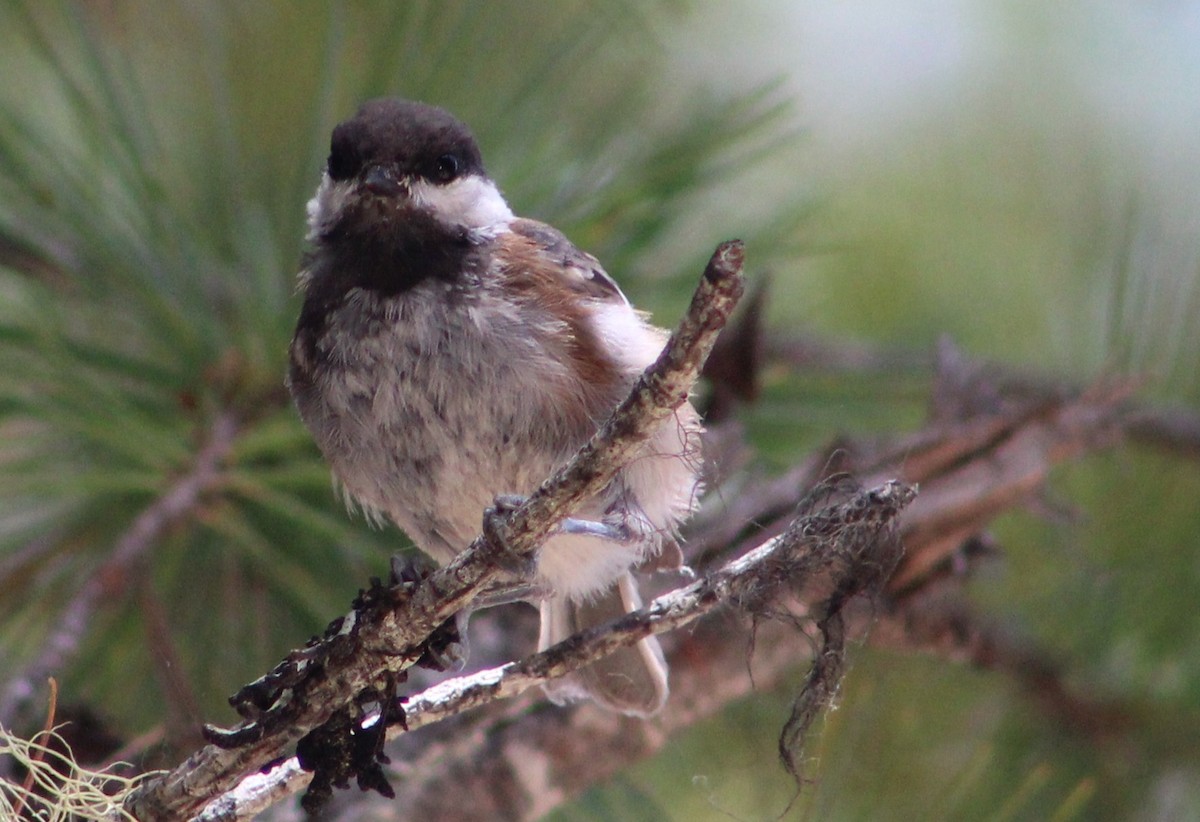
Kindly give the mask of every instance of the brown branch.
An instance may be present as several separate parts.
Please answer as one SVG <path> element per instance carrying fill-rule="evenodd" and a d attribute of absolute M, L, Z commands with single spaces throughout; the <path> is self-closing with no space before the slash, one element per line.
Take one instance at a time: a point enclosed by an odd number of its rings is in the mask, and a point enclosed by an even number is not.
<path fill-rule="evenodd" d="M 763 356 L 767 362 L 788 364 L 799 369 L 830 373 L 843 373 L 858 376 L 877 373 L 894 376 L 899 372 L 919 376 L 927 375 L 933 358 L 926 352 L 903 350 L 843 339 L 835 342 L 815 335 L 795 334 L 768 336 L 763 345 Z"/>
<path fill-rule="evenodd" d="M 534 710 L 531 698 L 496 704 L 413 733 L 394 757 L 397 797 L 390 801 L 366 794 L 357 795 L 334 819 L 357 822 L 393 820 L 401 807 L 407 817 L 432 822 L 489 822 L 493 820 L 535 820 L 594 785 L 625 770 L 633 762 L 654 755 L 676 735 L 755 692 L 776 687 L 793 677 L 810 656 L 811 639 L 782 622 L 767 622 L 754 630 L 755 651 L 751 660 L 746 657 L 751 633 L 743 621 L 716 615 L 672 636 L 676 645 L 669 658 L 672 669 L 672 695 L 662 713 L 650 722 L 607 713 L 585 703 L 568 709 Z"/>
<path fill-rule="evenodd" d="M 901 530 L 909 552 L 891 583 L 892 590 L 898 593 L 915 589 L 963 545 L 999 515 L 1029 501 L 1044 486 L 1052 467 L 1112 442 L 1117 428 L 1112 423 L 1113 406 L 1109 401 L 1081 398 L 1047 410 L 1044 414 L 1009 427 L 985 449 L 969 453 L 964 461 L 928 474 L 922 485 L 922 499 L 908 512 Z M 902 467 L 899 474 L 912 482 L 911 474 Z"/>
<path fill-rule="evenodd" d="M 378 619 L 354 621 L 350 630 L 357 653 L 329 655 L 318 676 L 288 689 L 283 721 L 267 723 L 259 718 L 227 734 L 237 747 L 206 746 L 164 777 L 149 782 L 131 798 L 128 807 L 142 820 L 175 819 L 196 813 L 212 800 L 233 788 L 243 777 L 290 753 L 297 741 L 384 680 L 400 674 L 423 654 L 423 644 L 436 628 L 470 603 L 475 594 L 504 577 L 504 569 L 523 557 L 532 557 L 538 546 L 577 504 L 601 490 L 662 422 L 685 401 L 704 360 L 742 292 L 743 247 L 739 240 L 720 245 L 710 260 L 686 314 L 657 361 L 641 376 L 628 397 L 576 457 L 547 481 L 518 508 L 503 515 L 490 511 L 484 518 L 484 534 L 450 564 L 431 575 L 396 607 L 376 612 Z"/>
<path fill-rule="evenodd" d="M 871 484 L 893 477 L 921 487 L 921 495 L 902 517 L 901 534 L 907 552 L 889 586 L 894 595 L 917 589 L 998 515 L 1035 500 L 1054 467 L 1118 443 L 1132 424 L 1147 425 L 1130 407 L 1131 381 L 1101 383 L 1084 390 L 970 361 L 944 339 L 938 346 L 930 422 L 917 432 L 876 443 L 838 442 L 780 478 L 759 483 L 728 506 L 738 517 L 724 516 L 721 509 L 697 519 L 703 531 L 692 542 L 708 551 L 736 544 L 737 533 L 746 533 L 745 523 L 753 522 L 757 531 L 777 534 L 789 518 L 781 506 L 791 482 L 805 480 L 805 472 L 831 463 Z M 768 348 L 776 353 L 787 348 L 778 345 Z M 707 534 L 709 519 L 717 526 Z M 1182 423 L 1171 430 L 1188 430 Z"/>
<path fill-rule="evenodd" d="M 945 369 L 947 343 L 943 339 L 936 354 L 843 340 L 832 342 L 811 335 L 793 334 L 767 336 L 762 345 L 763 368 L 783 365 L 798 371 L 846 374 L 857 377 L 877 375 L 924 377 L 932 365 Z M 1127 407 L 1121 426 L 1123 433 L 1133 442 L 1161 450 L 1177 458 L 1200 462 L 1200 414 L 1196 409 L 1180 406 L 1163 407 L 1147 402 L 1137 402 Z M 975 372 L 1001 387 L 993 386 L 993 396 L 1011 399 L 1016 396 L 1048 396 L 1056 392 L 1070 392 L 1075 390 L 1063 382 L 1010 367 L 987 363 L 962 363 Z"/>
<path fill-rule="evenodd" d="M 1195 410 L 1182 408 L 1162 409 L 1144 406 L 1132 411 L 1127 422 L 1127 431 L 1131 439 L 1140 443 L 1163 450 L 1175 457 L 1184 457 L 1193 461 L 1200 461 L 1200 415 Z"/>
<path fill-rule="evenodd" d="M 197 453 L 192 466 L 135 518 L 127 530 L 117 539 L 109 556 L 86 580 L 74 596 L 45 640 L 41 653 L 8 681 L 0 698 L 0 725 L 12 726 L 20 711 L 35 696 L 37 684 L 65 668 L 77 653 L 94 614 L 111 598 L 113 581 L 125 578 L 134 564 L 147 554 L 169 527 L 194 512 L 205 494 L 214 489 L 220 482 L 220 466 L 232 447 L 238 426 L 233 413 L 225 412 L 215 418 L 206 441 Z"/>
<path fill-rule="evenodd" d="M 139 610 L 148 648 L 153 662 L 153 672 L 165 705 L 165 740 L 172 751 L 186 751 L 203 742 L 200 731 L 202 715 L 197 697 L 187 676 L 184 665 L 172 636 L 166 607 L 154 591 L 147 576 L 142 573 L 136 583 Z"/>
<path fill-rule="evenodd" d="M 898 627 L 928 607 L 916 596 L 952 573 L 962 550 L 997 515 L 1032 498 L 1056 464 L 1111 445 L 1121 432 L 1126 385 L 1081 392 L 1023 379 L 1014 391 L 978 382 L 979 370 L 950 362 L 944 367 L 937 418 L 924 430 L 883 444 L 840 443 L 779 478 L 746 483 L 735 493 L 716 492 L 695 523 L 689 547 L 712 553 L 738 543 L 749 546 L 783 530 L 808 479 L 830 465 L 880 477 L 893 470 L 922 483 L 922 497 L 902 515 L 913 576 L 883 621 L 886 632 L 873 631 L 873 643 L 912 648 L 917 639 L 897 635 Z M 678 646 L 672 654 L 672 700 L 653 724 L 599 714 L 588 707 L 516 715 L 516 708 L 482 705 L 471 714 L 422 729 L 400 741 L 404 757 L 393 754 L 402 777 L 396 802 L 425 819 L 536 818 L 555 804 L 661 747 L 670 734 L 716 711 L 753 688 L 746 666 L 749 637 L 724 622 L 702 622 L 685 635 L 672 635 Z M 768 623 L 756 631 L 752 661 L 758 687 L 767 687 L 810 657 L 821 636 L 810 623 L 811 640 L 797 639 L 795 629 Z M 1032 658 L 990 640 L 972 653 L 942 648 L 950 657 L 1018 673 Z M 1074 712 L 1077 707 L 1041 666 L 1036 679 L 1021 679 L 1044 704 Z M 830 689 L 810 689 L 813 702 L 797 704 L 799 717 L 817 715 Z M 396 808 L 361 799 L 347 818 L 370 818 L 368 808 L 378 807 L 381 819 Z M 854 609 L 846 633 L 860 632 L 875 615 L 868 609 Z M 294 771 L 286 775 L 276 799 L 307 778 Z M 835 675 L 839 656 L 828 657 Z"/>
<path fill-rule="evenodd" d="M 860 590 L 880 584 L 900 556 L 891 525 L 900 511 L 916 496 L 912 488 L 892 482 L 877 488 L 855 492 L 849 499 L 800 514 L 783 534 L 689 585 L 659 597 L 643 608 L 602 626 L 592 628 L 524 660 L 444 682 L 405 701 L 405 726 L 389 728 L 390 737 L 413 731 L 467 711 L 510 698 L 572 672 L 642 638 L 687 626 L 720 606 L 729 604 L 763 614 L 780 591 L 812 586 L 816 575 L 838 565 L 833 584 L 834 594 L 816 610 L 824 614 L 818 627 L 827 643 L 810 673 L 802 709 L 787 727 L 781 746 L 791 770 L 796 771 L 793 755 L 799 749 L 809 725 L 825 708 L 841 680 L 845 629 L 841 622 L 841 607 Z M 270 779 L 254 778 L 244 792 L 221 800 L 201 818 L 214 821 L 246 818 L 305 783 L 292 759 L 273 771 Z"/>
<path fill-rule="evenodd" d="M 983 531 L 997 515 L 1034 500 L 1056 465 L 1114 445 L 1124 433 L 1148 442 L 1165 419 L 1184 422 L 1169 428 L 1187 436 L 1194 423 L 1187 414 L 1164 417 L 1129 410 L 1129 385 L 1107 385 L 1083 392 L 1050 381 L 970 363 L 943 345 L 931 424 L 918 432 L 883 443 L 837 443 L 781 477 L 740 482 L 737 491 L 717 491 L 689 527 L 689 548 L 709 556 L 727 555 L 783 530 L 802 491 L 829 467 L 878 478 L 892 472 L 922 484 L 922 497 L 902 517 L 908 553 L 904 582 L 893 587 L 893 606 L 872 634 L 872 643 L 901 648 L 932 648 L 934 626 L 904 635 L 922 620 L 938 621 L 925 594 L 939 584 L 959 586 L 970 547 L 987 542 Z M 532 819 L 585 788 L 659 749 L 670 735 L 719 710 L 754 687 L 747 669 L 747 635 L 710 619 L 684 634 L 673 634 L 672 699 L 653 724 L 600 714 L 586 705 L 570 711 L 541 711 L 517 715 L 520 707 L 491 705 L 401 739 L 397 804 L 424 819 Z M 942 630 L 966 629 L 969 638 L 939 643 L 935 650 L 949 658 L 1008 673 L 1022 683 L 1039 703 L 1085 732 L 1119 729 L 1123 715 L 1072 692 L 1041 655 L 984 627 L 942 622 Z M 767 688 L 811 656 L 813 645 L 775 622 L 756 630 L 752 661 L 756 685 Z M 891 368 L 892 358 L 856 351 L 849 357 L 825 357 L 826 368 Z M 346 819 L 390 818 L 396 805 L 363 799 L 354 803 Z M 853 634 L 878 615 L 869 609 L 855 609 L 847 630 Z M 810 622 L 813 643 L 821 638 Z M 908 365 L 919 358 L 898 358 Z"/>

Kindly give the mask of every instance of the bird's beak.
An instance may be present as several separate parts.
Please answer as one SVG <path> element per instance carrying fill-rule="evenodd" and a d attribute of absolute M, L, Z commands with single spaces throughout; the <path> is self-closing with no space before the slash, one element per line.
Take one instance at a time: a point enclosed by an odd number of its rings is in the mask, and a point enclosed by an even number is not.
<path fill-rule="evenodd" d="M 406 187 L 400 178 L 395 168 L 388 165 L 375 165 L 368 169 L 363 179 L 363 183 L 366 189 L 377 196 L 388 197 L 395 197 L 406 192 Z"/>

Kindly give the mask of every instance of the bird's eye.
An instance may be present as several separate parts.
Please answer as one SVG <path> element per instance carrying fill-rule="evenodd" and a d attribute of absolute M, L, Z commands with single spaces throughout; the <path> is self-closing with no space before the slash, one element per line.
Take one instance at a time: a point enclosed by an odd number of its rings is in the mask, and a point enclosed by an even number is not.
<path fill-rule="evenodd" d="M 335 145 L 327 160 L 326 169 L 330 177 L 335 180 L 343 180 L 353 176 L 361 161 L 353 151 Z"/>
<path fill-rule="evenodd" d="M 434 171 L 436 180 L 443 183 L 449 182 L 457 177 L 460 169 L 460 162 L 457 156 L 450 154 L 445 154 L 437 159 Z"/>

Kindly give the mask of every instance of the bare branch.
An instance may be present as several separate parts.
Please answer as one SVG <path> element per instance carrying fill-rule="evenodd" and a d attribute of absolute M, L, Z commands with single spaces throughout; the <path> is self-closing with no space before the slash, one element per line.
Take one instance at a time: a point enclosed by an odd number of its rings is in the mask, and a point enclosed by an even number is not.
<path fill-rule="evenodd" d="M 649 634 L 666 632 L 686 626 L 721 605 L 731 604 L 761 612 L 780 590 L 811 586 L 814 575 L 840 562 L 844 565 L 834 580 L 835 594 L 820 609 L 830 639 L 810 674 L 803 716 L 788 725 L 782 745 L 793 771 L 797 770 L 792 755 L 803 741 L 804 733 L 832 697 L 841 678 L 844 633 L 839 611 L 848 599 L 863 588 L 883 581 L 900 554 L 890 524 L 915 495 L 914 489 L 899 483 L 888 483 L 873 489 L 857 492 L 850 499 L 799 515 L 784 533 L 694 583 L 654 599 L 648 606 L 607 624 L 590 629 L 526 659 L 444 682 L 406 700 L 404 727 L 392 726 L 389 737 L 412 731 L 466 711 L 512 697 L 585 666 L 623 646 L 632 645 Z M 273 770 L 268 777 L 256 776 L 216 803 L 201 818 L 209 821 L 247 818 L 305 783 L 294 757 Z"/>
<path fill-rule="evenodd" d="M 1193 461 L 1200 461 L 1200 414 L 1191 409 L 1181 408 L 1158 409 L 1150 407 L 1142 407 L 1131 414 L 1127 429 L 1130 437 L 1141 443 L 1159 448 L 1176 457 L 1185 457 Z"/>
<path fill-rule="evenodd" d="M 907 482 L 921 482 L 922 498 L 901 519 L 908 554 L 901 581 L 891 586 L 901 619 L 910 595 L 944 575 L 943 567 L 998 514 L 1029 500 L 1043 486 L 1053 465 L 1112 444 L 1123 430 L 1129 386 L 1103 386 L 1084 393 L 1026 380 L 1012 390 L 988 383 L 982 370 L 943 356 L 945 370 L 933 421 L 925 430 L 881 446 L 846 443 L 813 458 L 784 477 L 746 485 L 728 500 L 739 516 L 701 515 L 693 542 L 712 555 L 729 553 L 730 544 L 753 545 L 785 530 L 790 503 L 821 469 L 835 463 L 877 482 L 895 472 Z M 545 743 L 559 752 L 544 763 L 563 780 L 552 795 L 567 796 L 610 768 L 657 748 L 671 728 L 681 727 L 724 704 L 712 689 L 695 688 L 697 678 L 708 682 L 708 670 L 689 670 L 689 657 L 674 663 L 676 688 L 664 718 L 648 726 L 605 715 L 600 722 L 586 706 L 573 711 L 538 712 L 514 722 L 511 711 L 497 720 L 497 701 L 530 688 L 550 676 L 575 669 L 603 651 L 656 630 L 670 630 L 673 610 L 660 611 L 661 599 L 635 614 L 523 661 L 439 686 L 409 702 L 411 729 L 426 726 L 421 738 L 436 730 L 427 726 L 472 707 L 472 745 L 457 745 L 465 771 L 452 778 L 446 763 L 405 761 L 403 792 L 422 808 L 421 785 L 438 797 L 452 784 L 459 790 L 479 790 L 482 809 L 489 802 L 518 801 L 511 796 L 501 797 L 489 774 L 512 778 L 516 760 L 536 755 L 530 735 L 545 731 Z M 602 458 L 563 469 L 511 517 L 489 517 L 473 549 L 418 588 L 412 602 L 382 621 L 403 625 L 367 628 L 365 649 L 394 655 L 374 671 L 400 670 L 411 663 L 425 631 L 499 577 L 499 559 L 532 551 L 553 522 L 569 514 L 569 505 L 606 481 L 602 472 L 608 441 L 635 447 L 638 439 L 625 440 L 625 423 L 610 422 L 592 444 Z M 841 668 L 840 637 L 849 632 L 832 600 L 801 608 L 825 629 L 812 634 L 825 647 L 810 674 L 809 702 L 798 702 L 783 741 L 795 765 L 798 741 L 834 693 Z M 198 780 L 172 789 L 195 809 L 202 793 L 218 795 L 210 774 L 235 762 L 226 785 L 281 755 L 303 732 L 289 725 L 271 732 L 267 749 L 254 744 L 201 762 L 201 769 L 190 774 L 182 766 L 173 778 Z M 235 793 L 209 808 L 207 819 L 235 819 L 252 807 L 264 807 L 302 786 L 309 778 L 289 759 L 280 771 L 248 779 L 259 798 L 234 802 Z M 684 397 L 677 385 L 657 391 L 647 379 L 623 406 L 637 420 L 639 407 L 662 408 L 661 401 Z M 575 721 L 588 721 L 588 748 L 571 774 L 561 751 Z M 367 678 L 343 678 L 340 692 L 321 683 L 305 698 L 310 704 L 371 684 Z M 502 816 L 531 819 L 548 799 L 531 795 L 519 801 L 522 810 Z M 512 734 L 514 761 L 499 764 L 495 748 Z M 751 586 L 739 606 L 769 613 Z M 613 729 L 613 753 L 604 752 L 598 735 Z M 793 648 L 775 671 L 808 656 Z M 805 579 L 805 568 L 788 567 L 778 576 Z M 490 818 L 487 811 L 472 817 L 456 798 L 455 807 L 466 818 Z M 735 653 L 714 641 L 703 653 Z M 711 576 L 670 596 L 715 583 Z M 801 604 L 817 601 L 809 592 L 800 596 Z M 757 651 L 754 666 L 761 664 L 765 651 Z"/>
<path fill-rule="evenodd" d="M 943 411 L 926 429 L 885 444 L 840 443 L 779 478 L 740 484 L 738 490 L 713 495 L 718 502 L 696 520 L 689 547 L 713 556 L 730 553 L 730 544 L 753 545 L 786 529 L 797 499 L 815 475 L 830 465 L 879 478 L 891 470 L 922 484 L 922 498 L 901 516 L 911 568 L 920 570 L 890 604 L 872 643 L 905 648 L 914 644 L 904 632 L 928 607 L 915 596 L 940 581 L 957 586 L 958 557 L 994 516 L 1032 498 L 1055 464 L 1113 444 L 1123 425 L 1124 385 L 1075 393 L 1061 386 L 1024 382 L 1012 393 L 1002 386 L 973 399 L 970 380 L 959 380 L 959 388 L 943 392 Z M 520 711 L 522 699 L 502 705 L 476 697 L 494 682 L 459 681 L 463 702 L 478 706 L 472 713 L 424 728 L 400 746 L 406 754 L 396 767 L 402 775 L 397 802 L 425 819 L 530 819 L 636 759 L 658 750 L 671 733 L 713 713 L 753 688 L 745 652 L 750 639 L 727 620 L 710 620 L 674 636 L 672 700 L 653 724 L 599 714 L 585 705 L 570 711 Z M 752 662 L 758 687 L 768 688 L 823 643 L 833 653 L 811 669 L 807 701 L 797 702 L 785 742 L 800 734 L 833 694 L 840 666 L 837 624 L 823 635 L 815 628 L 826 614 L 809 591 L 792 608 L 815 618 L 798 642 L 794 625 L 766 624 L 756 629 Z M 272 793 L 262 802 L 270 804 L 309 778 L 291 763 L 280 778 L 272 774 L 247 780 Z M 846 636 L 852 635 L 877 616 L 872 609 L 855 608 L 847 617 Z M 355 800 L 348 818 L 370 818 L 363 809 L 380 808 L 378 819 L 394 812 L 394 805 Z M 971 652 L 965 660 L 986 665 L 992 657 Z M 961 650 L 946 648 L 952 659 L 965 658 Z M 435 710 L 451 713 L 447 702 Z"/>
<path fill-rule="evenodd" d="M 329 642 L 347 637 L 355 652 L 330 652 L 303 682 L 290 684 L 264 715 L 226 734 L 236 747 L 206 746 L 164 777 L 146 784 L 131 800 L 128 807 L 142 820 L 175 819 L 196 813 L 210 801 L 233 788 L 244 777 L 287 755 L 298 740 L 356 702 L 356 698 L 403 672 L 425 652 L 422 645 L 438 626 L 468 605 L 482 589 L 500 580 L 515 559 L 530 557 L 557 524 L 581 502 L 601 490 L 664 419 L 686 400 L 705 358 L 743 291 L 741 241 L 722 243 L 711 258 L 687 313 L 657 361 L 640 377 L 630 395 L 572 461 L 543 484 L 524 504 L 502 516 L 491 510 L 484 518 L 484 534 L 448 565 L 433 574 L 393 607 L 373 610 L 368 620 L 355 613 Z"/>
<path fill-rule="evenodd" d="M 406 702 L 406 727 L 410 731 L 474 707 L 513 696 L 583 667 L 621 647 L 631 645 L 648 635 L 662 633 L 684 627 L 725 603 L 753 609 L 772 598 L 781 585 L 796 589 L 810 583 L 812 575 L 843 558 L 854 573 L 838 578 L 839 598 L 844 599 L 858 592 L 850 586 L 863 586 L 866 576 L 859 572 L 865 564 L 890 569 L 898 557 L 894 543 L 883 536 L 895 518 L 917 495 L 912 487 L 893 482 L 855 494 L 850 500 L 799 516 L 784 533 L 691 584 L 656 598 L 647 606 L 601 626 L 593 627 L 527 659 L 443 683 Z M 865 536 L 854 529 L 866 528 Z"/>

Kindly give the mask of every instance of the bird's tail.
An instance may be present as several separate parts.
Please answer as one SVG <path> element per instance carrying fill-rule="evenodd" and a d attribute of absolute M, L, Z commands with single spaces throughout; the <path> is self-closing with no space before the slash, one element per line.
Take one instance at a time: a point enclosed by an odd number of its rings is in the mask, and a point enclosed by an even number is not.
<path fill-rule="evenodd" d="M 667 668 L 660 644 L 654 636 L 648 636 L 632 646 L 625 647 L 577 672 L 548 684 L 545 689 L 551 700 L 561 703 L 587 697 L 610 710 L 636 716 L 650 716 L 662 708 L 668 696 Z M 633 575 L 626 571 L 611 589 L 584 602 L 575 602 L 562 597 L 551 597 L 541 603 L 540 651 L 584 629 L 603 624 L 642 606 Z"/>

